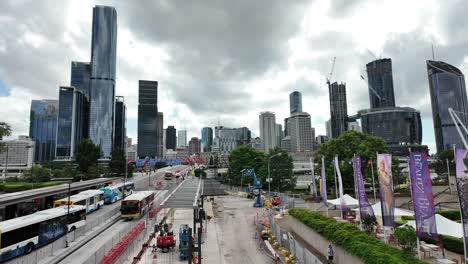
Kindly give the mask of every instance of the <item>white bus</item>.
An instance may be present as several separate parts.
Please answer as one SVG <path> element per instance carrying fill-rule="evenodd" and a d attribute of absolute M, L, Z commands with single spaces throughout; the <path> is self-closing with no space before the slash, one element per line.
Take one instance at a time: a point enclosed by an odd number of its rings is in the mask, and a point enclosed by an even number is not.
<path fill-rule="evenodd" d="M 0 262 L 22 255 L 30 253 L 34 249 L 45 245 L 59 238 L 64 235 L 69 231 L 73 231 L 77 228 L 86 225 L 86 210 L 84 206 L 76 205 L 71 205 L 68 212 L 68 207 L 62 207 L 49 209 L 41 211 L 28 215 L 0 222 Z"/>
<path fill-rule="evenodd" d="M 135 184 L 131 181 L 129 181 L 125 183 L 125 188 L 123 188 L 124 184 L 123 182 L 113 185 L 107 186 L 99 189 L 103 191 L 104 191 L 104 200 L 106 204 L 110 204 L 122 199 L 124 190 L 125 190 L 125 196 L 132 195 L 135 188 Z"/>
<path fill-rule="evenodd" d="M 146 213 L 153 205 L 155 194 L 153 191 L 140 191 L 126 197 L 122 202 L 121 207 L 121 217 L 127 219 L 136 218 L 140 217 Z"/>
<path fill-rule="evenodd" d="M 86 212 L 89 213 L 98 209 L 104 205 L 104 192 L 101 190 L 87 190 L 74 195 L 70 196 L 70 205 L 82 205 L 86 207 Z M 65 206 L 68 204 L 68 196 L 59 200 L 54 201 L 54 207 Z"/>

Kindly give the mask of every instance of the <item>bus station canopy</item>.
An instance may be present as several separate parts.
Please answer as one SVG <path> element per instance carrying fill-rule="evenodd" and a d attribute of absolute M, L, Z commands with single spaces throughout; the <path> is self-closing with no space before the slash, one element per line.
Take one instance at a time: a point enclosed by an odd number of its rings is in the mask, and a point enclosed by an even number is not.
<path fill-rule="evenodd" d="M 198 200 L 201 195 L 202 189 L 202 180 L 195 178 L 186 178 L 162 203 L 162 206 L 166 208 L 193 209 L 197 208 L 198 204 Z"/>

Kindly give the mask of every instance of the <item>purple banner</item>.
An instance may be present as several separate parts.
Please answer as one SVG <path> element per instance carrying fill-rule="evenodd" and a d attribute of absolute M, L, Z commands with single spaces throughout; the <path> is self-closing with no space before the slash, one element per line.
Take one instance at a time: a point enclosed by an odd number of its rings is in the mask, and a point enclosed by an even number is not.
<path fill-rule="evenodd" d="M 382 214 L 382 221 L 384 226 L 394 227 L 394 205 L 393 186 L 391 166 L 391 162 L 392 158 L 391 154 L 377 154 L 377 163 L 378 171 L 377 169 L 378 176 L 380 195 Z"/>
<path fill-rule="evenodd" d="M 364 181 L 361 166 L 362 166 L 362 162 L 360 156 L 355 156 L 354 162 L 356 175 L 356 181 L 358 197 L 359 202 L 360 216 L 361 219 L 369 217 L 371 218 L 375 218 L 374 212 L 371 205 L 368 200 L 365 190 Z"/>
<path fill-rule="evenodd" d="M 419 238 L 438 238 L 437 232 L 435 214 L 434 202 L 432 188 L 432 184 L 429 169 L 427 162 L 427 157 L 425 153 L 415 152 L 410 152 L 410 172 L 412 193 L 415 216 L 416 216 L 416 232 Z"/>
<path fill-rule="evenodd" d="M 324 157 L 322 156 L 321 174 L 320 187 L 320 191 L 322 199 L 326 207 L 327 205 L 328 207 L 327 200 L 326 181 L 325 166 Z"/>
<path fill-rule="evenodd" d="M 463 227 L 465 246 L 465 252 L 468 252 L 468 150 L 462 149 L 456 149 L 456 177 L 457 187 L 460 204 Z"/>

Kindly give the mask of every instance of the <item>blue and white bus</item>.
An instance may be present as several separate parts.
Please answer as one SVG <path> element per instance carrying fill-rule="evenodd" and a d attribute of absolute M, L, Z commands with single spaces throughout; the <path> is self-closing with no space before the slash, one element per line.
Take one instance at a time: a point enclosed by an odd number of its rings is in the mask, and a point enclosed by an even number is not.
<path fill-rule="evenodd" d="M 86 211 L 88 214 L 92 212 L 101 208 L 104 204 L 104 192 L 101 190 L 87 190 L 71 196 L 69 200 L 67 197 L 54 201 L 54 207 L 65 206 L 69 203 L 67 202 L 70 201 L 70 205 L 82 205 L 86 207 Z"/>
<path fill-rule="evenodd" d="M 122 182 L 114 185 L 101 188 L 99 189 L 104 192 L 104 200 L 105 204 L 110 204 L 115 202 L 123 198 L 123 194 L 124 188 L 125 190 L 125 196 L 127 196 L 133 194 L 135 187 L 135 186 L 134 182 L 130 181 L 129 182 L 125 182 L 125 188 L 124 187 L 124 183 Z"/>
<path fill-rule="evenodd" d="M 67 219 L 68 207 L 64 206 L 41 211 L 28 215 L 0 222 L 0 262 L 25 254 L 29 254 L 32 250 L 50 243 L 64 235 L 69 231 L 73 231 L 77 228 L 86 225 L 86 207 L 78 205 L 71 205 L 69 208 L 68 222 Z"/>

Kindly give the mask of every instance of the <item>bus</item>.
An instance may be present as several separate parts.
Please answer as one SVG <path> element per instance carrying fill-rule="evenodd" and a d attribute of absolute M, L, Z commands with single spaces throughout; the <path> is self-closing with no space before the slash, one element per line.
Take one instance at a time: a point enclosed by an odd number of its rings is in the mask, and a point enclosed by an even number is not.
<path fill-rule="evenodd" d="M 54 241 L 69 232 L 73 231 L 77 228 L 86 225 L 86 207 L 79 205 L 71 205 L 68 212 L 68 207 L 61 207 L 44 210 L 28 215 L 0 222 L 0 261 L 2 262 L 21 255 L 30 253 L 34 249 L 38 248 Z"/>
<path fill-rule="evenodd" d="M 82 205 L 86 207 L 86 212 L 89 213 L 99 209 L 104 205 L 104 192 L 100 190 L 87 190 L 71 196 L 70 197 L 70 205 Z M 68 196 L 59 200 L 54 201 L 54 207 L 65 206 L 68 204 Z"/>
<path fill-rule="evenodd" d="M 166 171 L 164 175 L 164 179 L 167 180 L 171 180 L 173 176 L 172 172 L 168 171 Z"/>
<path fill-rule="evenodd" d="M 123 195 L 124 187 L 124 183 L 122 182 L 117 184 L 101 188 L 99 189 L 104 192 L 104 200 L 105 204 L 110 204 L 122 199 Z M 125 196 L 127 196 L 133 194 L 135 187 L 135 186 L 134 182 L 130 181 L 129 182 L 125 182 Z"/>
<path fill-rule="evenodd" d="M 121 217 L 127 219 L 138 218 L 142 216 L 147 211 L 152 207 L 154 200 L 155 195 L 153 191 L 141 191 L 133 194 L 125 198 L 122 202 L 120 212 L 121 210 Z"/>

